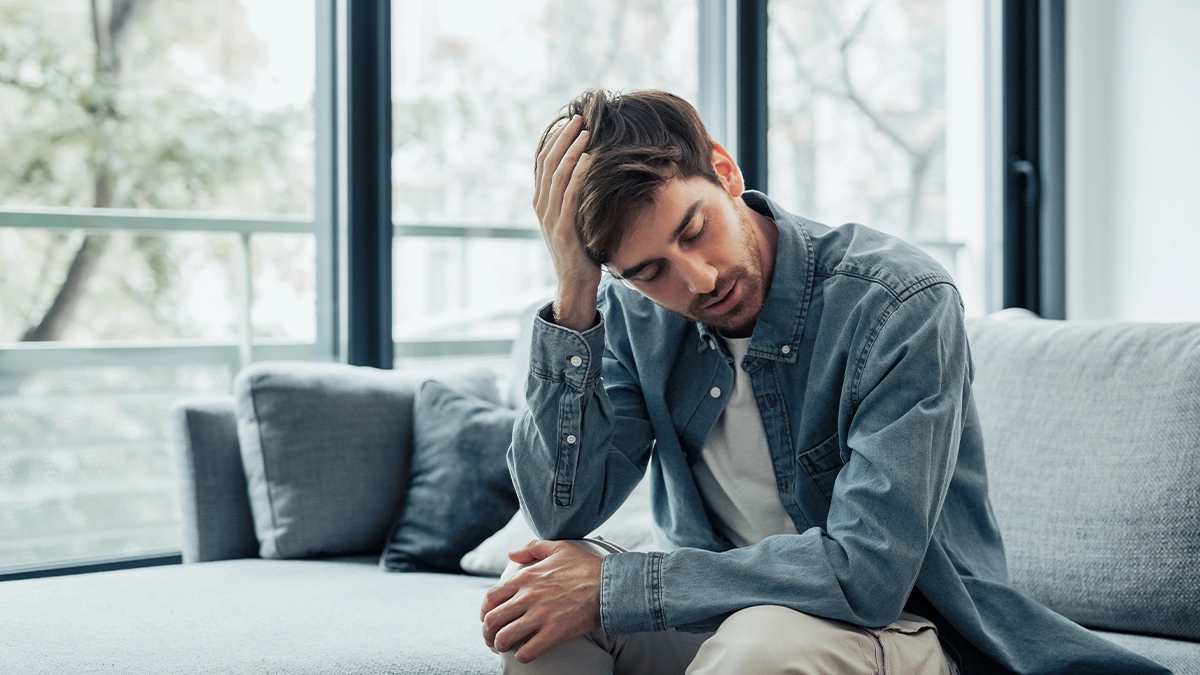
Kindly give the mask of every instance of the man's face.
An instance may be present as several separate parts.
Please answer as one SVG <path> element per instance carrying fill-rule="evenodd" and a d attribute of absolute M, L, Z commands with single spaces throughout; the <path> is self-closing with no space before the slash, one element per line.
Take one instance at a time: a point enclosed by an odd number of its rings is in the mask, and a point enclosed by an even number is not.
<path fill-rule="evenodd" d="M 768 280 L 764 276 L 763 250 L 759 233 L 746 208 L 724 188 L 698 177 L 686 180 L 672 179 L 660 189 L 654 202 L 638 212 L 608 265 L 612 272 L 660 306 L 683 317 L 714 327 L 731 337 L 748 336 L 763 305 Z"/>

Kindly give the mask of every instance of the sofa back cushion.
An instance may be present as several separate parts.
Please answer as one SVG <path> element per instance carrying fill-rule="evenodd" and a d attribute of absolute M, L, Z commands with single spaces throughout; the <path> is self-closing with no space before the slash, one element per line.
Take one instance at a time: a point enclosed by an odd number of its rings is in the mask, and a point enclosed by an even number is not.
<path fill-rule="evenodd" d="M 1012 581 L 1017 588 L 1062 614 L 1086 626 L 1200 640 L 1200 324 L 1148 324 L 979 319 L 967 322 L 976 371 L 974 393 L 985 439 L 991 500 L 1004 536 Z"/>
<path fill-rule="evenodd" d="M 255 364 L 240 373 L 234 385 L 238 419 L 238 437 L 261 558 L 292 558 L 381 552 L 390 522 L 405 496 L 411 452 L 413 398 L 422 378 L 395 372 L 336 364 L 283 362 Z M 451 386 L 494 401 L 498 398 L 494 375 L 486 371 L 450 373 Z"/>

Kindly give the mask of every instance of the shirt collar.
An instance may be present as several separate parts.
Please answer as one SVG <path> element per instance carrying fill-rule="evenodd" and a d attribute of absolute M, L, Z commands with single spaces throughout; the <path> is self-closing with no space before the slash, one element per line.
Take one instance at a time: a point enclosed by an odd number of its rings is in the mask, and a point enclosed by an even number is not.
<path fill-rule="evenodd" d="M 815 259 L 811 239 L 801 219 L 787 212 L 761 192 L 747 191 L 741 195 L 746 204 L 756 211 L 774 221 L 779 232 L 775 261 L 770 288 L 754 328 L 747 355 L 791 363 L 797 359 L 804 324 L 810 304 L 815 270 Z M 700 332 L 700 350 L 706 349 L 719 342 L 717 332 L 707 325 L 697 324 Z"/>

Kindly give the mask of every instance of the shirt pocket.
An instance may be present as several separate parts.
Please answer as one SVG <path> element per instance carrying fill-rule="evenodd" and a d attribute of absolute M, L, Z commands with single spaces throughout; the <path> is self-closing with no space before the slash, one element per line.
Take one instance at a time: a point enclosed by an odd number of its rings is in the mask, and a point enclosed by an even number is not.
<path fill-rule="evenodd" d="M 809 477 L 827 501 L 831 499 L 834 485 L 838 473 L 843 465 L 838 434 L 836 432 L 814 447 L 800 453 L 798 457 L 798 465 Z"/>

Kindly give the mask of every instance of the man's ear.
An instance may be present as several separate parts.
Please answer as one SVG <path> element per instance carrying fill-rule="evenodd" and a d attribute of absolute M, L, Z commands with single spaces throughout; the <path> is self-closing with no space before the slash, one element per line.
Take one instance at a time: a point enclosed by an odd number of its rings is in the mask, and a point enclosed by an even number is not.
<path fill-rule="evenodd" d="M 745 189 L 743 178 L 740 170 L 728 152 L 719 144 L 719 143 L 713 142 L 713 167 L 722 184 L 731 197 L 736 198 L 742 195 Z"/>

